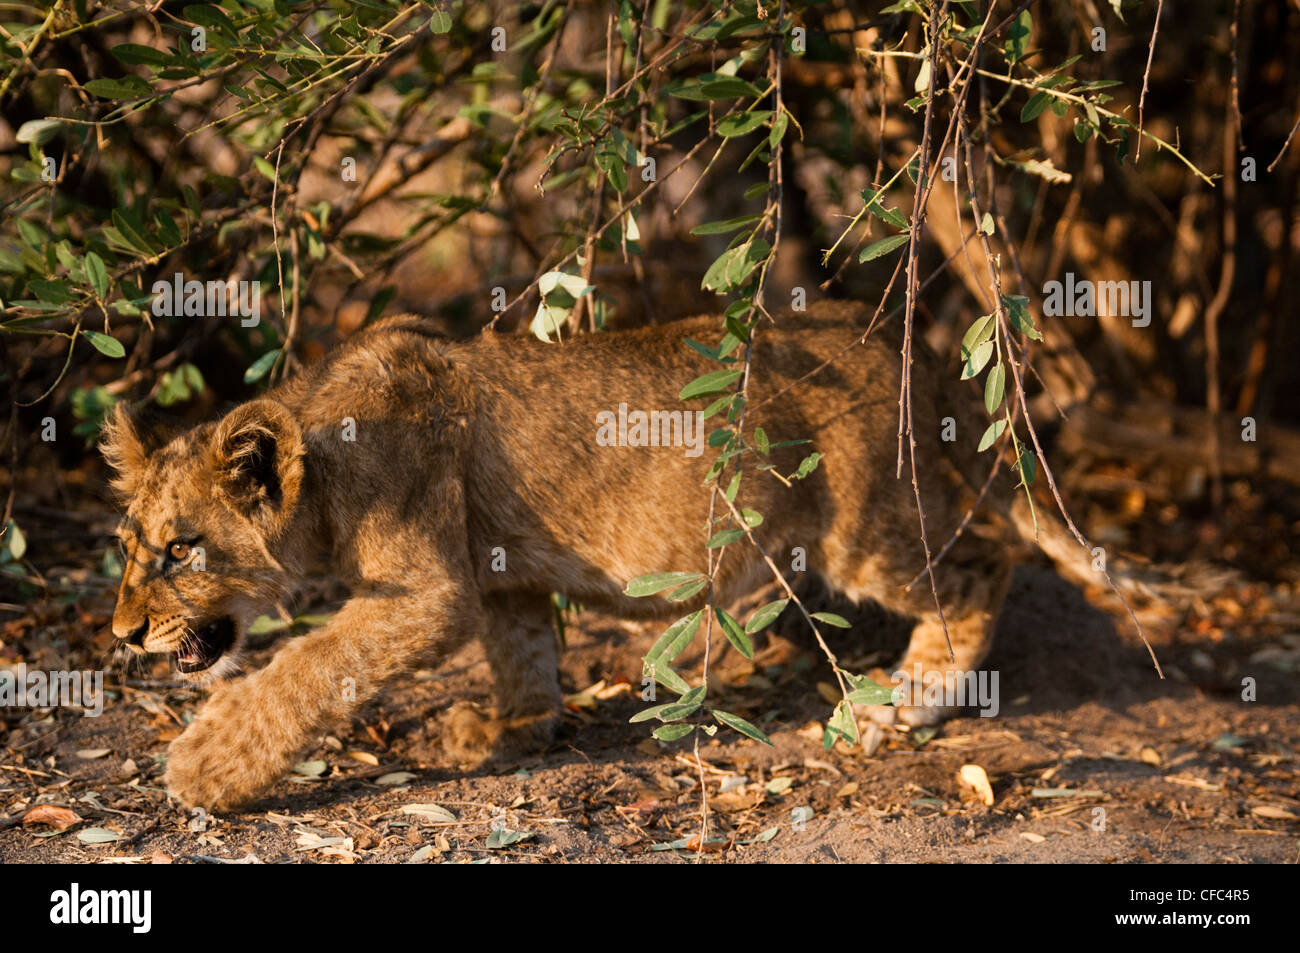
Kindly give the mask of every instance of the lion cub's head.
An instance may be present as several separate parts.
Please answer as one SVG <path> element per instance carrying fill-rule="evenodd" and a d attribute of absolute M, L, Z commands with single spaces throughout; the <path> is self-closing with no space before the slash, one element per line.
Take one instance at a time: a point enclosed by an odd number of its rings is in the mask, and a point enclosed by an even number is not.
<path fill-rule="evenodd" d="M 139 425 L 119 403 L 105 429 L 101 450 L 117 474 L 113 484 L 126 503 L 126 515 L 118 531 L 126 559 L 112 630 L 119 641 L 137 654 L 168 653 L 181 675 L 198 680 L 223 677 L 237 671 L 236 651 L 249 621 L 285 595 L 291 579 L 274 554 L 294 515 L 303 481 L 303 438 L 297 423 L 284 405 L 265 399 L 242 404 L 217 423 L 207 423 L 175 437 L 163 437 Z"/>

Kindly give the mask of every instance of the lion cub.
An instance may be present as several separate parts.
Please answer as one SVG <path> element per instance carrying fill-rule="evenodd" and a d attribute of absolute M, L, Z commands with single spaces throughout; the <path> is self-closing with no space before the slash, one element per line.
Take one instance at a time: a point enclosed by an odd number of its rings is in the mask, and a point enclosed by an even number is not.
<path fill-rule="evenodd" d="M 217 683 L 203 710 L 168 750 L 166 784 L 184 804 L 224 810 L 246 803 L 279 779 L 324 730 L 354 713 L 392 677 L 417 665 L 436 664 L 474 636 L 482 641 L 495 678 L 495 711 L 456 706 L 444 726 L 446 748 L 461 761 L 546 745 L 561 699 L 548 593 L 631 615 L 685 613 L 699 604 L 625 597 L 628 580 L 653 571 L 703 569 L 710 494 L 703 483 L 715 454 L 694 452 L 692 432 L 665 425 L 652 441 L 632 437 L 625 420 L 669 421 L 708 402 L 682 403 L 678 392 L 697 375 L 719 367 L 683 344 L 683 338 L 713 339 L 721 322 L 711 318 L 545 344 L 526 337 L 487 334 L 460 344 L 441 339 L 416 317 L 384 320 L 354 336 L 317 365 L 221 418 L 169 439 L 148 434 L 119 405 L 102 444 L 128 508 L 121 532 L 127 558 L 112 629 L 119 640 L 138 653 L 169 653 L 183 676 Z M 738 502 L 763 514 L 756 538 L 782 565 L 801 546 L 809 569 L 853 600 L 872 599 L 918 620 L 900 669 L 950 673 L 976 668 L 985 657 L 1010 570 L 1005 544 L 967 530 L 935 571 L 953 658 L 928 585 L 906 586 L 924 565 L 911 480 L 895 477 L 900 363 L 895 336 L 878 332 L 857 348 L 861 308 L 829 303 L 760 331 L 755 348 L 745 429 L 762 426 L 771 441 L 810 440 L 771 451 L 771 462 L 787 475 L 814 449 L 825 455 L 816 471 L 789 486 L 747 462 Z M 917 356 L 912 395 L 919 478 L 930 541 L 945 541 L 963 512 L 944 454 L 973 456 L 978 422 L 954 445 L 940 441 L 940 372 Z M 285 643 L 265 668 L 235 679 L 246 626 L 310 576 L 322 574 L 350 585 L 352 597 L 325 627 Z M 755 548 L 743 542 L 729 547 L 717 580 L 721 605 L 769 578 Z M 952 709 L 884 709 L 909 723 L 934 722 Z"/>

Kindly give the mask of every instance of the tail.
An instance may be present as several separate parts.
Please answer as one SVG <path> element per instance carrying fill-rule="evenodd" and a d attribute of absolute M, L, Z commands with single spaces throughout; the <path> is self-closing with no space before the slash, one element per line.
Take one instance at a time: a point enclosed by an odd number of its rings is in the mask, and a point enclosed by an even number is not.
<path fill-rule="evenodd" d="M 985 503 L 1014 528 L 1016 535 L 1048 556 L 1064 577 L 1081 586 L 1099 585 L 1114 590 L 1141 629 L 1135 610 L 1183 604 L 1215 595 L 1239 578 L 1235 572 L 1197 560 L 1181 565 L 1149 564 L 1129 555 L 1110 552 L 1073 531 L 1060 514 L 1054 499 L 1031 499 L 1029 494 L 1004 473 L 989 477 L 990 454 L 981 453 L 978 445 L 987 425 L 979 398 L 968 388 L 943 389 L 936 399 L 939 416 L 947 415 L 956 421 L 956 440 L 941 442 L 947 461 L 973 492 L 988 484 Z M 950 360 L 946 366 L 925 349 L 926 373 L 958 374 Z"/>
<path fill-rule="evenodd" d="M 1181 565 L 1144 563 L 1129 555 L 1109 552 L 1076 536 L 1053 508 L 1031 503 L 1022 488 L 1011 502 L 1008 513 L 1010 521 L 1020 538 L 1035 545 L 1049 558 L 1064 577 L 1082 586 L 1111 583 L 1125 599 L 1131 599 L 1141 607 L 1157 605 L 1184 605 L 1196 599 L 1205 599 L 1217 594 L 1234 581 L 1236 573 L 1201 561 L 1193 561 Z"/>

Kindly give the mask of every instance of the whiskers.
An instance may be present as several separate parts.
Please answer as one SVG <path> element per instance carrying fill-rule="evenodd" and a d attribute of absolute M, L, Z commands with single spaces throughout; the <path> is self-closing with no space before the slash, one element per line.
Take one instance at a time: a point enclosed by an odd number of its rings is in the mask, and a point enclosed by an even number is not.
<path fill-rule="evenodd" d="M 193 619 L 187 619 L 182 623 L 183 627 L 180 640 L 172 651 L 178 659 L 188 655 L 201 656 L 203 651 L 201 644 L 191 626 Z"/>

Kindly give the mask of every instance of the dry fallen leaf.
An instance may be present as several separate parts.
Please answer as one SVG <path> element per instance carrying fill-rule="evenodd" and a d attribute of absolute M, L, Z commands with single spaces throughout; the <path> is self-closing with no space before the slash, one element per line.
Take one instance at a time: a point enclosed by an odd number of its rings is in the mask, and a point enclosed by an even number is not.
<path fill-rule="evenodd" d="M 1033 832 L 1021 832 L 1021 837 L 1034 843 L 1043 843 L 1046 839 L 1043 835 Z"/>
<path fill-rule="evenodd" d="M 1140 752 L 1140 760 L 1154 766 L 1160 766 L 1162 762 L 1160 754 L 1153 748 L 1149 746 L 1144 746 Z"/>
<path fill-rule="evenodd" d="M 836 775 L 842 775 L 842 772 L 832 764 L 828 762 L 816 759 L 807 758 L 804 762 L 804 766 L 810 769 L 816 769 L 830 772 Z"/>
<path fill-rule="evenodd" d="M 873 756 L 881 746 L 885 737 L 883 729 L 874 720 L 859 721 L 859 727 L 861 734 L 861 745 L 863 754 L 866 758 Z"/>
<path fill-rule="evenodd" d="M 341 836 L 329 836 L 310 828 L 300 827 L 297 831 L 296 850 L 300 852 L 318 850 L 324 855 L 338 857 L 344 859 L 355 859 L 356 855 L 353 850 L 354 842 L 351 837 Z"/>
<path fill-rule="evenodd" d="M 1274 805 L 1259 805 L 1252 808 L 1252 813 L 1263 818 L 1279 820 L 1300 820 L 1296 814 L 1282 807 Z"/>
<path fill-rule="evenodd" d="M 76 752 L 77 757 L 84 760 L 93 760 L 101 758 L 111 753 L 111 749 L 107 748 L 99 749 L 81 749 Z"/>
<path fill-rule="evenodd" d="M 840 703 L 843 699 L 843 695 L 837 687 L 826 682 L 818 682 L 816 686 L 818 692 L 829 704 L 836 705 Z"/>
<path fill-rule="evenodd" d="M 91 844 L 104 844 L 123 839 L 123 834 L 103 828 L 94 827 L 81 830 L 77 834 L 77 838 L 84 843 Z"/>
<path fill-rule="evenodd" d="M 824 726 L 819 722 L 814 721 L 808 723 L 797 731 L 799 735 L 813 741 L 821 742 L 824 734 Z"/>
<path fill-rule="evenodd" d="M 703 852 L 712 852 L 721 851 L 726 845 L 726 840 L 718 838 L 710 838 L 703 844 Z M 683 847 L 683 850 L 700 852 L 700 837 L 696 833 Z"/>
<path fill-rule="evenodd" d="M 1198 777 L 1181 775 L 1166 775 L 1163 779 L 1167 782 L 1193 787 L 1209 792 L 1218 792 L 1222 791 L 1222 785 L 1210 782 Z"/>
<path fill-rule="evenodd" d="M 378 766 L 379 760 L 374 754 L 363 751 L 350 751 L 347 756 L 353 759 L 371 766 Z"/>
<path fill-rule="evenodd" d="M 968 764 L 960 767 L 959 776 L 961 781 L 975 790 L 980 796 L 983 803 L 987 806 L 992 806 L 994 802 L 994 793 L 986 771 L 980 765 Z"/>
<path fill-rule="evenodd" d="M 607 700 L 632 690 L 632 685 L 625 680 L 610 684 L 600 691 L 596 691 L 594 686 L 590 690 L 599 700 Z"/>
<path fill-rule="evenodd" d="M 66 830 L 71 826 L 82 821 L 81 817 L 71 809 L 48 804 L 42 804 L 34 807 L 23 816 L 22 823 L 24 827 L 39 824 L 49 825 L 59 831 Z"/>
<path fill-rule="evenodd" d="M 416 803 L 403 806 L 401 811 L 405 814 L 415 814 L 435 821 L 448 822 L 453 822 L 457 819 L 455 814 L 449 810 L 439 805 L 430 803 Z"/>
<path fill-rule="evenodd" d="M 835 797 L 848 797 L 858 792 L 859 787 L 859 783 L 855 781 L 844 783 L 836 793 Z"/>

